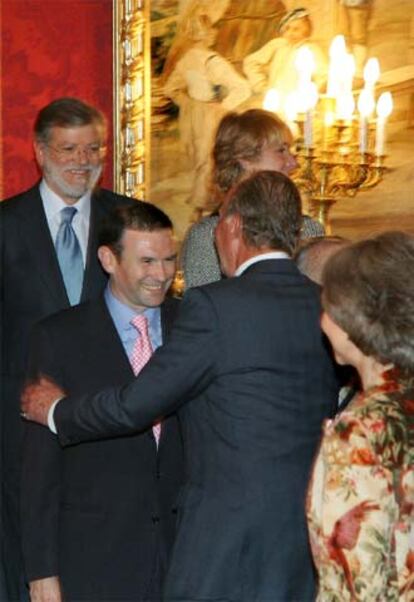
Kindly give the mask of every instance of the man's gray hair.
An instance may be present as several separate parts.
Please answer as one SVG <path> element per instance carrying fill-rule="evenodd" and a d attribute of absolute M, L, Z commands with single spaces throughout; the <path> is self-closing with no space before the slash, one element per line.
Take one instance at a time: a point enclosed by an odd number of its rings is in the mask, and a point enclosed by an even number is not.
<path fill-rule="evenodd" d="M 106 138 L 106 121 L 104 116 L 101 111 L 77 98 L 66 97 L 56 99 L 40 110 L 35 121 L 34 128 L 34 133 L 36 141 L 40 143 L 46 143 L 49 141 L 50 131 L 53 127 L 61 127 L 65 128 L 74 127 L 78 127 L 93 124 L 98 125 L 102 130 L 103 138 Z"/>

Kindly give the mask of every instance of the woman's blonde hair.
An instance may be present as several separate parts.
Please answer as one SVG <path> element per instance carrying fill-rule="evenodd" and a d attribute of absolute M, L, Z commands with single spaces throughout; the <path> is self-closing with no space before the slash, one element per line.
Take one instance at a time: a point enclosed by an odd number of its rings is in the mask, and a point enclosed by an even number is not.
<path fill-rule="evenodd" d="M 260 109 L 250 109 L 239 114 L 232 112 L 227 114 L 221 121 L 217 130 L 213 150 L 213 172 L 212 176 L 213 186 L 218 197 L 228 190 L 251 173 L 243 166 L 242 161 L 254 161 L 260 158 L 264 148 L 268 146 L 281 146 L 286 143 L 290 144 L 292 140 L 292 135 L 287 124 L 273 113 Z"/>

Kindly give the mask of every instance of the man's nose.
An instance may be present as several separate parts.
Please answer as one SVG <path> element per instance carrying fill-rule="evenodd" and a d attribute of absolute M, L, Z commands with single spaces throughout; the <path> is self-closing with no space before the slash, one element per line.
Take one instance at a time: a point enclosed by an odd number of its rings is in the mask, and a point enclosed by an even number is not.
<path fill-rule="evenodd" d="M 160 261 L 156 265 L 154 270 L 153 275 L 156 278 L 160 281 L 162 281 L 166 280 L 166 276 L 167 272 L 164 263 Z"/>
<path fill-rule="evenodd" d="M 79 145 L 76 149 L 75 153 L 75 157 L 77 161 L 81 164 L 85 164 L 89 163 L 90 153 L 88 147 L 80 146 Z"/>

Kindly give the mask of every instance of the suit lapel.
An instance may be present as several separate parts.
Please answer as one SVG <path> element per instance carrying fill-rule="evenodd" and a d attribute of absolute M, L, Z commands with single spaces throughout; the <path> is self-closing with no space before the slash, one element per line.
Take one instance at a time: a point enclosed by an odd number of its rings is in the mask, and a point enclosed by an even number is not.
<path fill-rule="evenodd" d="M 103 295 L 93 306 L 93 310 L 91 313 L 91 322 L 95 323 L 92 330 L 93 334 L 94 346 L 102 349 L 104 354 L 109 350 L 113 349 L 117 357 L 122 355 L 124 366 L 129 378 L 134 374 L 129 360 L 106 304 Z M 177 311 L 178 302 L 175 300 L 167 299 L 161 306 L 161 327 L 163 340 L 171 328 L 174 317 Z"/>
<path fill-rule="evenodd" d="M 90 321 L 92 326 L 91 331 L 91 337 L 93 340 L 93 346 L 98 352 L 97 363 L 101 358 L 101 365 L 103 369 L 106 366 L 110 367 L 112 362 L 116 362 L 116 365 L 121 373 L 122 370 L 121 379 L 129 380 L 134 375 L 130 363 L 112 319 L 106 305 L 104 298 L 100 297 L 96 303 L 91 304 L 92 309 Z"/>
<path fill-rule="evenodd" d="M 96 361 L 104 370 L 106 365 L 110 371 L 112 361 L 116 363 L 122 373 L 121 377 L 127 382 L 133 375 L 133 371 L 128 358 L 107 307 L 103 296 L 95 303 L 91 304 L 91 335 L 93 347 L 97 349 L 97 354 Z M 170 330 L 178 309 L 179 303 L 176 299 L 171 298 L 167 298 L 161 306 L 161 325 L 163 341 Z M 160 447 L 163 440 L 168 431 L 168 422 L 166 422 L 161 429 L 161 434 L 159 445 Z M 149 429 L 148 434 L 154 441 L 155 446 L 155 439 L 151 429 Z"/>
<path fill-rule="evenodd" d="M 96 286 L 98 282 L 101 290 L 105 277 L 97 256 L 98 236 L 99 225 L 105 215 L 105 209 L 99 192 L 94 192 L 91 197 L 91 208 L 89 229 L 88 242 L 88 247 L 86 255 L 86 261 L 81 299 L 82 301 L 89 298 L 93 298 L 97 294 Z"/>
<path fill-rule="evenodd" d="M 171 329 L 178 312 L 179 305 L 179 301 L 176 299 L 171 297 L 167 297 L 164 302 L 161 306 L 161 320 L 162 340 L 163 344 Z M 161 433 L 159 442 L 158 447 L 159 452 L 170 427 L 170 422 L 168 421 L 164 421 L 161 427 Z M 155 443 L 155 437 L 154 440 Z"/>
<path fill-rule="evenodd" d="M 33 260 L 33 264 L 39 272 L 40 277 L 44 282 L 50 293 L 56 300 L 57 307 L 65 307 L 69 305 L 67 294 L 61 274 L 54 246 L 43 207 L 38 185 L 28 192 L 27 203 L 30 203 L 30 209 L 26 206 L 22 208 L 20 221 L 22 229 L 21 235 L 30 249 L 30 253 Z"/>
<path fill-rule="evenodd" d="M 161 324 L 162 336 L 163 344 L 165 339 L 168 335 L 171 329 L 178 312 L 179 302 L 177 299 L 171 297 L 167 297 L 164 302 L 161 306 Z"/>
<path fill-rule="evenodd" d="M 34 264 L 39 271 L 39 275 L 56 301 L 57 307 L 63 308 L 69 306 L 69 302 L 57 259 L 54 245 L 47 222 L 38 185 L 28 192 L 27 203 L 30 203 L 30 212 L 26 204 L 21 210 L 21 218 L 22 236 L 30 249 L 30 253 L 34 260 Z M 103 288 L 106 278 L 97 258 L 98 225 L 106 214 L 106 208 L 105 201 L 97 191 L 91 198 L 91 209 L 87 251 L 81 301 L 96 297 Z"/>

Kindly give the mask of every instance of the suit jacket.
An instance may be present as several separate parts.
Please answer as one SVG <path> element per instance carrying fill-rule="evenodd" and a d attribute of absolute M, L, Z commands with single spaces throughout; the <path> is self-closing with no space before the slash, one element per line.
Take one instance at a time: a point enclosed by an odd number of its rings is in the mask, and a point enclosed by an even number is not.
<path fill-rule="evenodd" d="M 318 288 L 301 275 L 292 260 L 260 260 L 240 276 L 190 290 L 184 297 L 179 317 L 166 345 L 159 349 L 137 379 L 125 388 L 109 389 L 94 395 L 72 396 L 57 405 L 55 416 L 61 443 L 68 445 L 84 440 L 132 430 L 146 426 L 154 417 L 179 409 L 187 458 L 186 480 L 179 505 L 178 530 L 163 595 L 167 601 L 192 602 L 204 600 L 257 602 L 306 601 L 314 600 L 314 578 L 305 518 L 304 501 L 310 466 L 320 437 L 322 420 L 335 412 L 338 390 L 331 356 L 319 326 L 320 306 Z"/>
<path fill-rule="evenodd" d="M 182 444 L 176 415 L 163 421 L 158 452 L 151 428 L 141 433 L 62 449 L 54 435 L 40 425 L 28 424 L 24 448 L 22 490 L 22 537 L 26 572 L 28 581 L 57 574 L 61 577 L 65 600 L 119 600 L 133 602 L 158 599 L 160 578 L 173 540 L 177 510 L 175 504 L 182 477 Z M 100 299 L 62 312 L 39 323 L 33 334 L 30 362 L 30 376 L 34 377 L 40 373 L 50 375 L 68 391 L 96 390 L 114 384 L 124 384 L 133 379 L 133 372 L 104 301 Z M 167 299 L 160 310 L 164 338 L 176 313 L 178 303 L 176 299 Z"/>
<path fill-rule="evenodd" d="M 19 413 L 20 402 L 19 398 L 26 367 L 29 333 L 34 324 L 42 318 L 69 306 L 68 300 L 42 203 L 38 185 L 27 191 L 0 203 L 0 322 L 1 344 L 1 412 L 3 459 L 2 471 L 4 502 L 2 540 L 10 598 L 18 598 L 17 585 L 19 568 L 18 519 L 18 490 L 20 467 L 22 423 Z M 84 280 L 81 300 L 97 298 L 104 287 L 107 278 L 96 257 L 98 224 L 110 210 L 119 205 L 131 203 L 131 199 L 101 189 L 93 193 L 91 200 L 90 228 Z"/>

